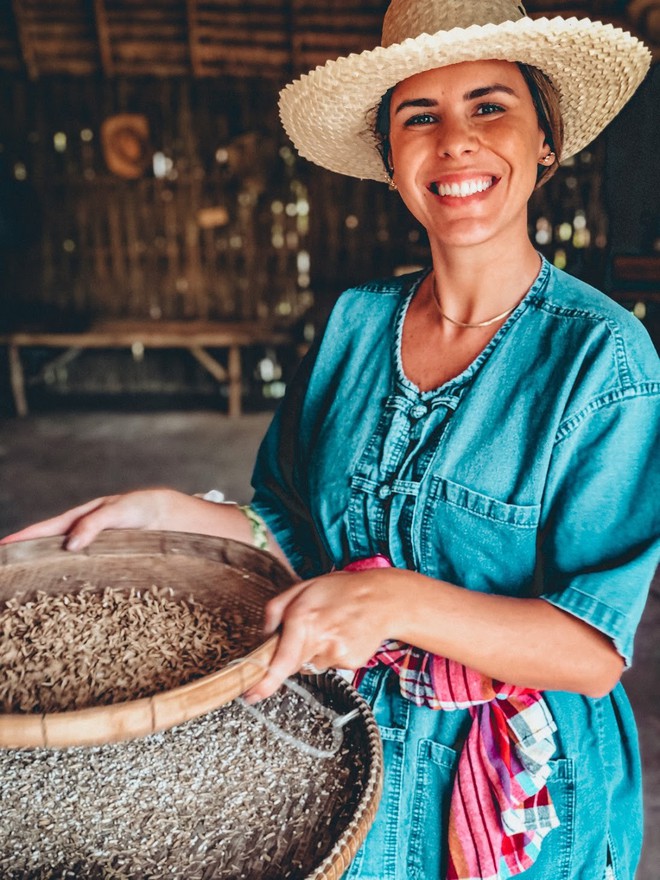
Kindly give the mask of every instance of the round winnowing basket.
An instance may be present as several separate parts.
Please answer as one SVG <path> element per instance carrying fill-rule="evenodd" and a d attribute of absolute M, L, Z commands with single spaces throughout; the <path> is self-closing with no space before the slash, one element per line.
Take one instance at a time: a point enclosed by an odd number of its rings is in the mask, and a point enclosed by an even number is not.
<path fill-rule="evenodd" d="M 86 586 L 140 588 L 154 581 L 181 596 L 228 610 L 241 625 L 240 653 L 217 670 L 186 685 L 142 699 L 53 714 L 0 716 L 0 877 L 25 878 L 127 878 L 183 880 L 338 880 L 349 866 L 373 821 L 382 788 L 382 755 L 379 732 L 367 703 L 336 673 L 299 677 L 254 709 L 236 698 L 262 676 L 277 641 L 261 635 L 264 603 L 291 583 L 291 575 L 272 556 L 237 542 L 188 534 L 116 531 L 103 533 L 86 552 L 72 553 L 61 549 L 61 539 L 45 539 L 0 547 L 0 604 L 16 595 L 27 601 L 38 592 L 66 594 Z"/>
<path fill-rule="evenodd" d="M 39 592 L 51 595 L 73 593 L 91 585 L 101 593 L 107 587 L 120 590 L 143 589 L 155 584 L 185 601 L 191 597 L 202 606 L 225 612 L 229 618 L 240 620 L 240 631 L 234 634 L 232 649 L 219 668 L 184 685 L 138 699 L 63 712 L 0 714 L 0 747 L 59 747 L 102 744 L 150 734 L 198 716 L 228 702 L 257 682 L 263 675 L 276 647 L 277 637 L 265 638 L 262 631 L 264 607 L 268 600 L 292 584 L 292 575 L 272 555 L 233 540 L 174 532 L 114 530 L 101 533 L 91 546 L 80 553 L 63 550 L 61 538 L 38 539 L 0 547 L 0 607 L 14 596 L 24 603 L 36 597 Z"/>

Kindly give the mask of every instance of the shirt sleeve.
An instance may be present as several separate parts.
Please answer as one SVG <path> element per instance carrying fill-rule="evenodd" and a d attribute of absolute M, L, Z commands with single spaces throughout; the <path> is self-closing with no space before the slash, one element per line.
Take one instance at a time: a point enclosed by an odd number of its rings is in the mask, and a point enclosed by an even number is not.
<path fill-rule="evenodd" d="M 541 594 L 543 599 L 587 622 L 610 637 L 628 666 L 632 658 L 634 633 L 639 622 L 651 582 L 660 559 L 660 484 L 657 453 L 660 430 L 660 386 L 654 382 L 642 387 L 613 392 L 594 401 L 559 427 L 546 493 L 546 504 L 540 539 Z"/>
<path fill-rule="evenodd" d="M 302 423 L 305 398 L 310 376 L 316 359 L 317 346 L 310 350 L 298 369 L 260 447 L 252 477 L 254 492 L 251 506 L 262 517 L 293 568 L 300 577 L 309 578 L 330 570 L 331 563 L 311 515 L 307 487 L 307 458 L 309 446 Z"/>

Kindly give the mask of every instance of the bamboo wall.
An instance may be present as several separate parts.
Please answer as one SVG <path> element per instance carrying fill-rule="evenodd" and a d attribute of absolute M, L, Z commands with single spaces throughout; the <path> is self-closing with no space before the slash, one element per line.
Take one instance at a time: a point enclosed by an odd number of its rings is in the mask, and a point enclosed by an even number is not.
<path fill-rule="evenodd" d="M 33 84 L 3 79 L 1 101 L 16 126 L 3 146 L 6 168 L 38 193 L 42 234 L 29 253 L 15 255 L 11 262 L 12 299 L 36 301 L 66 312 L 143 317 L 252 317 L 281 310 L 296 313 L 305 303 L 295 272 L 297 248 L 272 246 L 272 228 L 281 228 L 284 239 L 296 229 L 297 216 L 272 215 L 271 203 L 299 201 L 301 191 L 293 168 L 279 152 L 274 138 L 273 97 L 242 82 L 223 89 L 210 82 L 185 80 L 105 81 L 74 78 Z M 154 149 L 160 156 L 160 177 L 151 170 L 140 180 L 128 182 L 111 174 L 105 165 L 98 137 L 103 118 L 122 111 L 136 111 L 148 115 Z M 40 278 L 25 280 L 23 256 L 41 264 Z"/>
<path fill-rule="evenodd" d="M 277 117 L 277 88 L 268 82 L 249 79 L 156 79 L 48 78 L 35 83 L 9 76 L 0 77 L 1 137 L 4 197 L 0 202 L 0 221 L 12 229 L 12 243 L 4 248 L 2 295 L 4 319 L 25 322 L 26 311 L 79 320 L 100 316 L 152 318 L 278 318 L 293 320 L 316 308 L 322 312 L 344 286 L 427 260 L 424 236 L 393 193 L 381 184 L 334 175 L 297 158 L 282 132 Z M 607 243 L 607 220 L 602 198 L 603 144 L 598 142 L 569 165 L 535 197 L 529 228 L 540 249 L 578 274 L 598 282 Z M 99 138 L 102 120 L 119 112 L 141 112 L 148 117 L 155 160 L 140 180 L 123 180 L 106 169 Z"/>

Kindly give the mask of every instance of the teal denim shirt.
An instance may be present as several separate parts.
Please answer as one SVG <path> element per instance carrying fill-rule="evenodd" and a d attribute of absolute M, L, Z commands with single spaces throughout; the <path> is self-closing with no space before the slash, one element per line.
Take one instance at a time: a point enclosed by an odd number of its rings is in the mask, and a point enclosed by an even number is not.
<path fill-rule="evenodd" d="M 539 596 L 606 633 L 629 665 L 635 631 L 659 557 L 659 477 L 655 454 L 659 431 L 660 370 L 656 353 L 640 322 L 604 295 L 544 262 L 536 282 L 481 354 L 462 374 L 435 390 L 421 392 L 403 375 L 400 336 L 407 308 L 424 273 L 371 283 L 346 291 L 337 302 L 322 338 L 304 361 L 262 444 L 253 476 L 254 504 L 301 577 L 310 577 L 360 558 L 384 553 L 396 565 L 475 590 L 518 597 Z M 549 835 L 528 880 L 601 880 L 609 863 L 617 880 L 632 879 L 641 846 L 640 770 L 634 719 L 621 685 L 605 698 L 591 699 L 570 692 L 545 693 L 558 727 L 556 759 L 550 788 L 562 825 Z M 377 820 L 348 875 L 366 880 L 426 880 L 443 876 L 448 805 L 456 757 L 469 725 L 467 713 L 421 709 L 402 699 L 390 672 L 378 669 L 368 674 L 361 687 L 381 725 L 386 761 L 386 787 Z"/>

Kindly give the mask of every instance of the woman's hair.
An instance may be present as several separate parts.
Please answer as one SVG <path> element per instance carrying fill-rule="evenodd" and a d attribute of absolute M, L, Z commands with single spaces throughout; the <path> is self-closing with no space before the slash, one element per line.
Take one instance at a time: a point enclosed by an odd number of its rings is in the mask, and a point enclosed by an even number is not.
<path fill-rule="evenodd" d="M 549 166 L 538 165 L 536 189 L 542 186 L 557 170 L 561 156 L 564 130 L 557 91 L 547 76 L 540 70 L 530 65 L 516 62 L 527 85 L 531 95 L 540 127 L 550 148 L 555 154 L 554 162 Z M 389 160 L 390 154 L 390 104 L 394 86 L 383 96 L 377 109 L 374 130 L 378 149 L 388 175 L 392 177 L 393 171 Z"/>
<path fill-rule="evenodd" d="M 534 105 L 540 127 L 544 133 L 546 141 L 555 156 L 553 163 L 549 166 L 538 166 L 536 190 L 554 175 L 558 167 L 563 146 L 564 134 L 564 126 L 560 108 L 558 92 L 545 74 L 536 67 L 518 62 L 517 65 L 529 89 Z"/>

